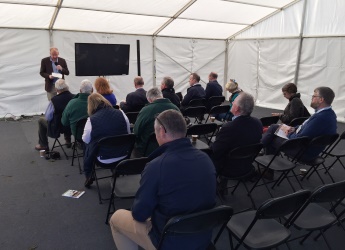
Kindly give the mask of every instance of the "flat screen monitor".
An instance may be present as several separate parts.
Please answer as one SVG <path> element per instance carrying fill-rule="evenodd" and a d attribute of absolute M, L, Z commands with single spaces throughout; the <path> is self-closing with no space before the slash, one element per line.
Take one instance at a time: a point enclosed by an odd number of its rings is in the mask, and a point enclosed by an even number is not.
<path fill-rule="evenodd" d="M 76 76 L 98 76 L 121 75 L 128 75 L 129 69 L 129 61 L 130 45 L 126 44 L 106 44 L 84 43 L 75 43 L 75 62 Z"/>

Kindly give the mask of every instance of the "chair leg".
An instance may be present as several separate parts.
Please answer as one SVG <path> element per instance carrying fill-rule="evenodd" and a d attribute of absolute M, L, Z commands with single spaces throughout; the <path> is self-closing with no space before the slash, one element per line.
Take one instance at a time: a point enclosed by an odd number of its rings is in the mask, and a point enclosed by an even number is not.
<path fill-rule="evenodd" d="M 306 235 L 305 235 L 303 239 L 298 243 L 303 244 L 304 241 L 311 235 L 313 231 L 311 231 Z"/>
<path fill-rule="evenodd" d="M 68 157 L 65 151 L 62 146 L 62 145 L 58 139 L 56 139 L 56 140 L 61 148 L 67 160 L 68 160 Z M 55 143 L 54 141 L 54 144 L 52 148 L 53 151 L 55 144 Z"/>
<path fill-rule="evenodd" d="M 217 234 L 215 240 L 214 238 L 213 244 L 215 245 L 223 231 L 226 226 L 227 223 L 224 223 L 221 228 Z"/>
<path fill-rule="evenodd" d="M 320 230 L 320 234 L 321 234 L 329 250 L 330 249 L 331 250 L 331 248 L 328 241 L 327 240 L 322 230 Z M 314 240 L 316 240 L 315 237 Z"/>
<path fill-rule="evenodd" d="M 116 178 L 114 177 L 113 177 L 114 179 L 112 185 L 112 187 L 110 199 L 108 207 L 106 219 L 105 224 L 107 224 L 108 226 L 109 220 L 109 216 L 111 212 L 110 213 L 111 207 L 112 205 L 114 209 L 114 213 L 115 211 L 114 196 L 114 191 L 116 182 Z"/>
<path fill-rule="evenodd" d="M 72 145 L 72 161 L 71 166 L 74 166 L 74 162 L 76 149 L 76 141 L 74 141 Z"/>
<path fill-rule="evenodd" d="M 231 194 L 235 194 L 234 193 L 238 187 L 241 182 L 241 180 L 239 180 L 231 193 Z"/>
<path fill-rule="evenodd" d="M 100 190 L 97 176 L 96 171 L 94 168 L 92 175 L 94 176 L 96 183 L 98 194 L 99 200 L 99 204 L 102 204 L 102 198 Z"/>

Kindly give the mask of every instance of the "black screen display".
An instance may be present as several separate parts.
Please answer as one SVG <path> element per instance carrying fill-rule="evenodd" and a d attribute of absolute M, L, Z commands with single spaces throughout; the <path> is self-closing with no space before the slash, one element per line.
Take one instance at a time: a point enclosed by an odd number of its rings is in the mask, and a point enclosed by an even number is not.
<path fill-rule="evenodd" d="M 104 44 L 82 43 L 75 43 L 75 62 L 76 76 L 98 76 L 121 75 L 128 75 L 129 67 L 129 59 L 130 45 L 118 44 Z"/>

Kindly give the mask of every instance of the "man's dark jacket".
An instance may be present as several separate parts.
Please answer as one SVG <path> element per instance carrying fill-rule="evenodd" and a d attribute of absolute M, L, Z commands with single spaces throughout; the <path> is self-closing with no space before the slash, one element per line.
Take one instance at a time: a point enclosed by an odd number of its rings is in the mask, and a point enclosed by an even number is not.
<path fill-rule="evenodd" d="M 174 88 L 166 88 L 162 90 L 163 97 L 169 99 L 173 104 L 179 108 L 180 106 L 180 99 L 176 94 Z"/>
<path fill-rule="evenodd" d="M 147 98 L 146 97 L 146 92 L 143 88 L 139 88 L 135 91 L 130 93 L 126 96 L 126 103 L 120 103 L 120 107 L 125 113 L 130 112 L 136 112 L 141 110 L 141 108 L 145 106 L 148 102 Z"/>
<path fill-rule="evenodd" d="M 49 77 L 53 72 L 52 61 L 51 63 L 50 57 L 46 57 L 41 60 L 40 74 L 44 79 L 45 77 L 45 91 L 49 92 L 55 87 L 53 83 L 53 80 L 55 79 L 50 79 Z M 69 71 L 65 59 L 58 57 L 58 65 L 59 65 L 63 68 L 61 69 L 63 70 L 58 72 L 62 74 L 63 80 L 65 75 L 69 75 Z"/>
<path fill-rule="evenodd" d="M 206 92 L 205 99 L 209 99 L 210 97 L 217 96 L 222 96 L 223 89 L 221 85 L 215 80 L 216 81 L 211 81 L 206 85 L 205 94 Z"/>
<path fill-rule="evenodd" d="M 188 106 L 189 102 L 194 99 L 198 99 L 205 98 L 205 91 L 203 87 L 199 84 L 194 84 L 194 85 L 187 89 L 187 93 L 184 97 L 181 103 L 181 106 Z"/>

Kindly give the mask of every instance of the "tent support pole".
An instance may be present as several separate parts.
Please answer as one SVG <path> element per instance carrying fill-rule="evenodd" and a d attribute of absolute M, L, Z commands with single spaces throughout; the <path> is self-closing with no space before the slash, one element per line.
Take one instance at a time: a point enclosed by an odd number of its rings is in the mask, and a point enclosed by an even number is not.
<path fill-rule="evenodd" d="M 224 68 L 224 72 L 223 89 L 223 95 L 226 96 L 226 92 L 227 92 L 225 88 L 226 82 L 227 84 L 228 74 L 228 60 L 229 54 L 228 56 L 229 52 L 229 40 L 227 40 L 229 39 L 225 40 L 225 53 Z"/>
<path fill-rule="evenodd" d="M 153 51 L 153 60 L 152 64 L 153 80 L 153 87 L 156 87 L 156 36 L 154 36 L 152 37 Z"/>
<path fill-rule="evenodd" d="M 294 80 L 294 84 L 295 82 L 296 86 L 298 85 L 298 81 L 300 65 L 301 55 L 303 40 L 304 27 L 306 14 L 307 0 L 304 0 L 303 10 L 301 24 L 300 32 L 299 37 L 299 44 L 297 57 L 295 73 Z"/>

